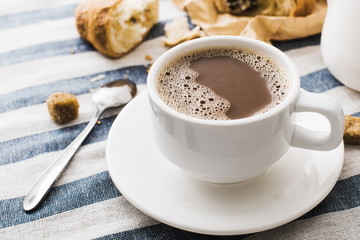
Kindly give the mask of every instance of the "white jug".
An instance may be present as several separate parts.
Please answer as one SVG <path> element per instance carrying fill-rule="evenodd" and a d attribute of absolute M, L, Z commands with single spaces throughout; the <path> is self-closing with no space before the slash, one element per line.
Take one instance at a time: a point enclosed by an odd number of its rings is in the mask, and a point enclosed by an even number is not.
<path fill-rule="evenodd" d="M 321 42 L 321 51 L 323 59 L 331 74 L 346 86 L 355 90 L 360 91 L 360 0 L 328 0 L 328 6 L 327 13 L 322 31 Z"/>

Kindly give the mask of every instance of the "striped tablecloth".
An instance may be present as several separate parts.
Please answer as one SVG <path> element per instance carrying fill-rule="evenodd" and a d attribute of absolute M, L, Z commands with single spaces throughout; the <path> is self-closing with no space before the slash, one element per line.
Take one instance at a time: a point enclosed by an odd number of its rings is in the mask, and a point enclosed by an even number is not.
<path fill-rule="evenodd" d="M 56 157 L 84 128 L 94 111 L 94 107 L 90 93 L 91 89 L 110 81 L 127 76 L 138 84 L 140 91 L 145 89 L 147 69 L 153 60 L 146 60 L 145 56 L 149 55 L 154 59 L 168 49 L 162 45 L 165 23 L 177 16 L 186 14 L 179 10 L 170 1 L 160 0 L 160 21 L 152 30 L 143 43 L 124 57 L 116 60 L 109 59 L 95 51 L 93 47 L 80 39 L 75 26 L 74 10 L 79 0 L 46 1 L 42 0 L 17 0 L 9 1 L 1 0 L 0 9 L 0 239 L 139 239 L 222 239 L 222 237 L 214 237 L 192 233 L 174 228 L 159 222 L 145 215 L 130 204 L 115 187 L 108 173 L 104 153 L 108 132 L 119 110 L 107 111 L 101 120 L 101 124 L 95 127 L 53 189 L 44 204 L 36 212 L 26 214 L 22 208 L 24 196 L 38 177 Z M 268 231 L 243 236 L 225 237 L 227 239 L 359 239 L 360 228 L 360 149 L 357 145 L 345 145 L 345 163 L 339 180 L 326 199 L 303 217 L 285 225 Z M 360 94 L 345 87 L 331 75 L 322 61 L 320 53 L 320 34 L 305 39 L 283 42 L 274 42 L 274 45 L 284 51 L 295 63 L 301 75 L 301 85 L 303 89 L 336 97 L 342 104 L 345 114 L 360 115 Z M 57 125 L 50 119 L 45 102 L 48 96 L 57 91 L 69 92 L 77 96 L 80 104 L 79 118 L 65 125 Z"/>

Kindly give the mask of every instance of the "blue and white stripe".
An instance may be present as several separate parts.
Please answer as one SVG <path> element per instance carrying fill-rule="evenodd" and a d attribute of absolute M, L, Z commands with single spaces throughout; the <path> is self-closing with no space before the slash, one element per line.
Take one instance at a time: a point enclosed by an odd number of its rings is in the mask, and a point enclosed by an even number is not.
<path fill-rule="evenodd" d="M 162 45 L 165 23 L 175 17 L 185 14 L 167 0 L 161 0 L 160 5 L 160 21 L 152 30 L 144 42 L 124 57 L 116 60 L 107 58 L 95 51 L 92 46 L 80 39 L 75 26 L 74 11 L 79 0 L 47 1 L 35 0 L 30 3 L 26 0 L 8 1 L 0 0 L 0 83 L 0 239 L 76 239 L 226 239 L 312 239 L 316 236 L 323 236 L 323 239 L 341 239 L 352 238 L 360 233 L 360 223 L 352 220 L 360 217 L 360 174 L 359 147 L 354 145 L 345 146 L 345 164 L 339 180 L 326 199 L 310 212 L 298 219 L 281 227 L 261 233 L 232 237 L 215 237 L 192 233 L 177 229 L 158 222 L 142 213 L 125 200 L 112 182 L 107 170 L 104 153 L 107 135 L 113 121 L 121 109 L 113 109 L 105 113 L 101 120 L 101 124 L 97 125 L 83 144 L 66 170 L 57 182 L 43 205 L 34 213 L 25 213 L 22 207 L 23 198 L 36 179 L 59 154 L 78 134 L 84 128 L 94 111 L 91 95 L 91 90 L 107 82 L 127 76 L 138 84 L 140 91 L 145 89 L 147 70 L 152 62 L 144 58 L 146 54 L 155 59 L 168 49 Z M 322 61 L 320 53 L 320 34 L 308 38 L 282 42 L 274 42 L 275 46 L 284 51 L 295 62 L 301 76 L 301 87 L 306 90 L 336 97 L 342 104 L 346 114 L 360 115 L 360 94 L 345 87 L 331 75 Z M 79 118 L 65 125 L 58 125 L 50 120 L 45 102 L 48 96 L 57 91 L 69 92 L 77 96 L 80 103 Z"/>

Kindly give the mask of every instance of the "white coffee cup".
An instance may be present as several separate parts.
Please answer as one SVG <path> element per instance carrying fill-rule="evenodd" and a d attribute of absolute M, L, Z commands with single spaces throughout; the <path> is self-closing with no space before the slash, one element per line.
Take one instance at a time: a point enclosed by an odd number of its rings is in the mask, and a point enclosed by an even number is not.
<path fill-rule="evenodd" d="M 149 98 L 152 111 L 152 124 L 156 143 L 159 149 L 168 160 L 192 176 L 206 181 L 218 183 L 230 183 L 244 181 L 260 175 L 267 170 L 286 153 L 290 146 L 318 150 L 330 150 L 336 148 L 342 140 L 344 125 L 344 117 L 341 105 L 334 99 L 328 96 L 300 91 L 300 79 L 294 63 L 280 50 L 266 43 L 252 39 L 234 36 L 211 36 L 185 42 L 167 51 L 156 60 L 149 71 L 147 82 Z M 238 48 L 249 49 L 269 57 L 280 66 L 287 76 L 289 83 L 289 89 L 287 97 L 276 107 L 265 113 L 245 118 L 233 120 L 207 120 L 191 117 L 176 111 L 163 102 L 157 92 L 157 81 L 159 74 L 164 66 L 171 61 L 189 52 L 213 47 Z M 306 129 L 292 122 L 290 116 L 293 112 L 314 112 L 322 114 L 328 119 L 331 129 L 328 133 Z"/>

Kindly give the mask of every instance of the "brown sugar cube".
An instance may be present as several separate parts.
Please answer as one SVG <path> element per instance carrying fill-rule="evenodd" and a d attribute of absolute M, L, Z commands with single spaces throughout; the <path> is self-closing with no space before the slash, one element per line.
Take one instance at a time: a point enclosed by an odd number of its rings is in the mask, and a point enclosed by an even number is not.
<path fill-rule="evenodd" d="M 360 142 L 360 117 L 355 117 L 347 115 L 345 117 L 345 126 L 343 140 L 344 138 L 344 143 L 355 144 L 359 144 Z"/>
<path fill-rule="evenodd" d="M 47 104 L 49 113 L 53 120 L 57 123 L 63 124 L 68 122 L 77 118 L 78 114 L 79 104 L 76 97 L 74 95 L 67 93 L 58 92 L 53 94 L 46 100 Z"/>

